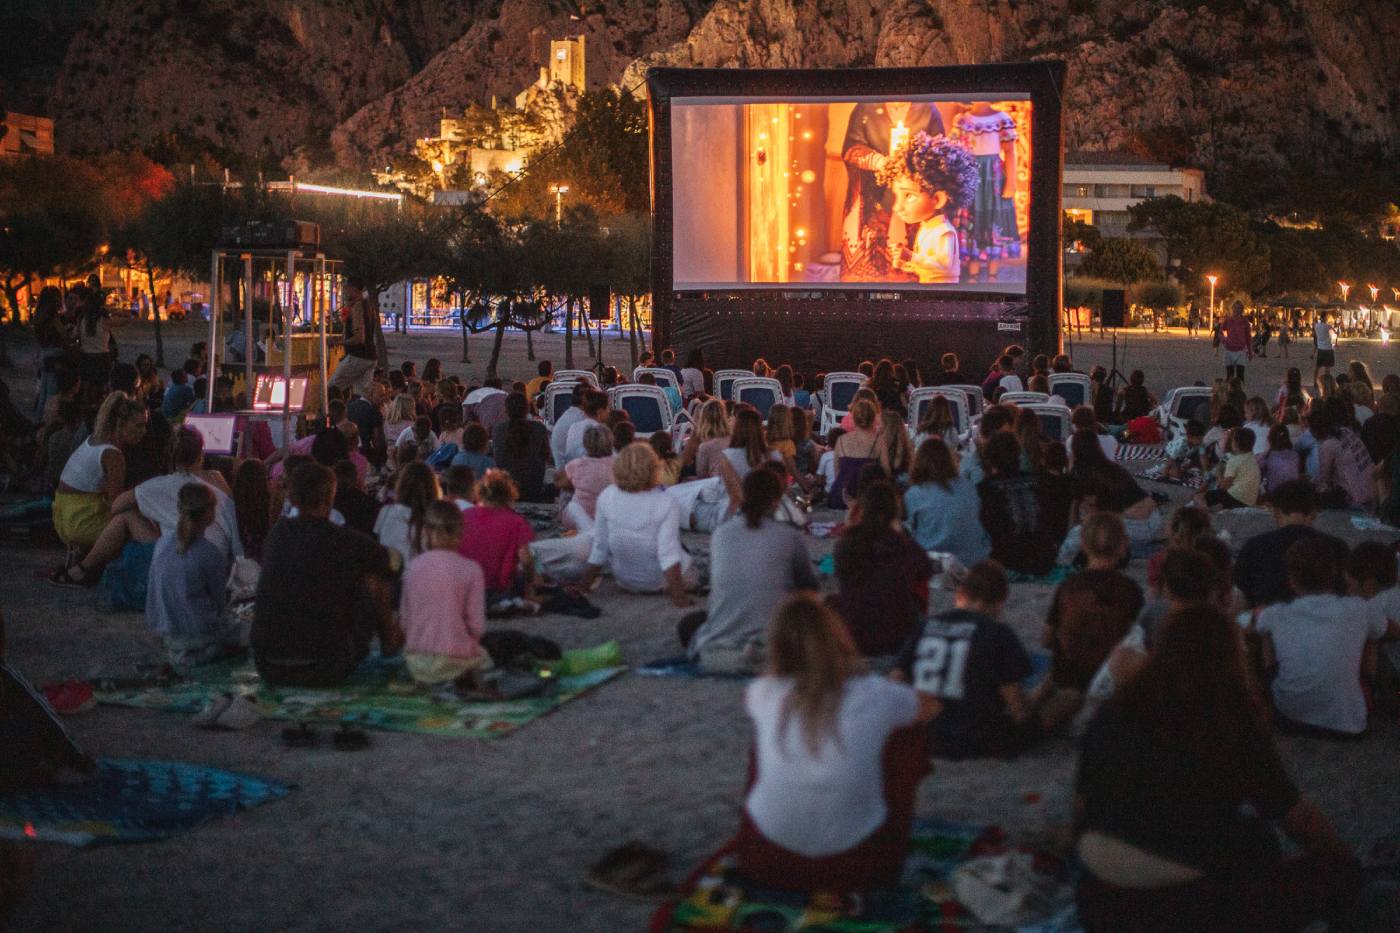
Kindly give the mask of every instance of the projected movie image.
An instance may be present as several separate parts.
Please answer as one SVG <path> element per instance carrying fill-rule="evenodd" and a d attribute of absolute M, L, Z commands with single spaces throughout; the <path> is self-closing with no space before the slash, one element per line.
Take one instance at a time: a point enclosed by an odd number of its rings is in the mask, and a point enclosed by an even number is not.
<path fill-rule="evenodd" d="M 673 287 L 679 290 L 746 289 L 798 284 L 824 288 L 888 287 L 1020 295 L 1025 293 L 1031 170 L 1031 105 L 1028 95 L 1002 94 L 991 98 L 962 95 L 921 96 L 902 100 L 870 99 L 674 98 L 671 103 L 673 220 Z"/>

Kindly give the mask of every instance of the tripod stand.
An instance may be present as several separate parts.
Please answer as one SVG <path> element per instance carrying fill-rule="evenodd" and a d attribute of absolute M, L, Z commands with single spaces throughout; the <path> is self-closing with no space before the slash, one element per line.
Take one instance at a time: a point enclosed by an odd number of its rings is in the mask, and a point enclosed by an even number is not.
<path fill-rule="evenodd" d="M 1104 384 L 1110 388 L 1115 388 L 1120 383 L 1125 385 L 1129 382 L 1123 375 L 1117 366 L 1118 358 L 1118 329 L 1114 328 L 1111 335 L 1111 362 L 1109 374 Z M 1127 356 L 1127 339 L 1124 337 L 1124 355 L 1125 361 Z"/>

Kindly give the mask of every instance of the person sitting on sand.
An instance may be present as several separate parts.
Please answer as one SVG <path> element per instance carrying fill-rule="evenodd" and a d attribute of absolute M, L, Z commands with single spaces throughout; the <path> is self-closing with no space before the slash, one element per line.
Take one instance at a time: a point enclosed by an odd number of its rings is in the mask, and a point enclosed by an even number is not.
<path fill-rule="evenodd" d="M 477 482 L 478 505 L 463 512 L 463 532 L 458 550 L 461 555 L 476 562 L 484 572 L 488 607 L 496 607 L 506 601 L 527 609 L 534 605 L 534 563 L 529 546 L 534 537 L 534 532 L 528 521 L 511 507 L 518 500 L 518 490 L 509 474 L 499 469 L 490 469 Z"/>
<path fill-rule="evenodd" d="M 215 661 L 226 655 L 246 648 L 250 632 L 236 620 L 226 625 L 223 614 L 230 562 L 227 553 L 206 538 L 206 530 L 214 524 L 218 504 L 213 489 L 197 481 L 180 486 L 177 496 L 178 524 L 174 531 L 163 534 L 155 546 L 151 562 L 145 612 L 149 629 L 161 635 L 172 667 L 179 671 Z"/>
<path fill-rule="evenodd" d="M 912 539 L 900 521 L 900 499 L 894 485 L 874 468 L 877 478 L 864 484 L 852 508 L 845 533 L 838 539 L 834 554 L 835 572 L 840 591 L 829 596 L 829 603 L 843 616 L 859 651 L 866 657 L 893 655 L 903 646 L 927 610 L 929 582 L 933 574 L 933 565 L 924 550 Z"/>
<path fill-rule="evenodd" d="M 438 500 L 427 505 L 421 529 L 426 548 L 409 562 L 403 578 L 400 619 L 405 638 L 404 657 L 408 671 L 416 683 L 433 685 L 451 682 L 492 667 L 492 659 L 479 643 L 486 629 L 486 592 L 484 575 L 479 565 L 458 553 L 463 523 L 462 512 L 452 501 Z"/>
<path fill-rule="evenodd" d="M 1041 575 L 1051 571 L 1068 523 L 1068 512 L 1055 489 L 1055 479 L 1047 474 L 1026 474 L 1021 471 L 1021 447 L 1014 434 L 1000 430 L 989 437 L 981 453 L 988 476 L 978 484 L 981 523 L 991 537 L 991 558 L 1009 570 L 1029 575 Z"/>
<path fill-rule="evenodd" d="M 326 687 L 343 683 L 368 652 L 371 640 L 377 633 L 383 654 L 394 654 L 402 641 L 389 610 L 389 579 L 393 573 L 393 553 L 366 536 L 333 524 L 329 519 L 336 488 L 333 471 L 312 462 L 293 468 L 288 480 L 289 499 L 297 517 L 281 519 L 270 531 L 265 546 L 255 599 L 251 641 L 258 672 L 266 683 L 279 686 Z"/>
<path fill-rule="evenodd" d="M 801 529 L 774 520 L 783 494 L 782 470 L 775 464 L 751 472 L 744 479 L 740 514 L 718 526 L 711 539 L 711 570 L 708 609 L 689 614 L 681 621 L 678 631 L 682 645 L 704 671 L 712 673 L 756 673 L 764 662 L 764 628 L 779 604 L 792 592 L 819 592 L 820 588 Z"/>
<path fill-rule="evenodd" d="M 1267 715 L 1248 690 L 1238 631 L 1227 616 L 1213 607 L 1196 606 L 1172 612 L 1143 671 L 1102 709 L 1083 738 L 1077 781 L 1077 855 L 1084 868 L 1077 892 L 1079 919 L 1086 933 L 1132 930 L 1298 930 L 1314 919 L 1338 916 L 1360 891 L 1361 877 L 1358 861 L 1313 802 L 1301 795 L 1282 764 L 1267 732 Z M 1304 854 L 1284 858 L 1272 827 L 1277 822 Z"/>
<path fill-rule="evenodd" d="M 980 502 L 976 487 L 971 481 L 958 475 L 957 455 L 941 437 L 930 437 L 919 445 L 910 474 L 910 486 L 904 493 L 905 522 L 911 535 L 923 550 L 953 553 L 966 567 L 986 559 L 991 551 L 991 539 L 980 520 Z"/>
<path fill-rule="evenodd" d="M 758 885 L 802 892 L 851 892 L 890 886 L 898 881 L 908 852 L 917 786 L 928 770 L 922 730 L 915 726 L 933 714 L 933 702 L 923 703 L 912 688 L 867 672 L 840 618 L 811 596 L 794 596 L 779 609 L 767 630 L 767 670 L 746 689 L 745 706 L 755 728 L 753 767 L 734 850 L 739 873 Z"/>
<path fill-rule="evenodd" d="M 1258 616 L 1255 628 L 1263 637 L 1264 669 L 1276 672 L 1269 687 L 1282 731 L 1328 738 L 1355 738 L 1366 732 L 1368 707 L 1361 683 L 1362 661 L 1368 642 L 1400 636 L 1400 625 L 1390 622 L 1381 606 L 1354 596 L 1338 596 L 1334 588 L 1340 571 L 1334 550 L 1320 538 L 1306 538 L 1290 546 L 1285 557 L 1290 586 L 1296 596 L 1293 602 L 1266 607 Z"/>
<path fill-rule="evenodd" d="M 937 713 L 929 724 L 929 755 L 942 758 L 1013 757 L 1026 748 L 1036 735 L 1036 725 L 1023 696 L 1021 682 L 1032 673 L 1030 658 L 1014 632 L 999 620 L 1009 592 L 1003 569 L 992 560 L 975 564 L 957 585 L 954 609 L 934 615 L 922 623 L 897 657 L 891 672 L 892 679 L 912 685 L 921 695 L 936 699 Z"/>
<path fill-rule="evenodd" d="M 405 565 L 423 550 L 422 535 L 426 511 L 429 504 L 442 498 L 437 476 L 428 465 L 419 461 L 406 463 L 399 471 L 394 489 L 394 502 L 381 507 L 375 520 L 374 533 L 380 544 L 396 551 Z"/>
<path fill-rule="evenodd" d="M 1271 492 L 1269 504 L 1277 529 L 1246 539 L 1234 565 L 1234 581 L 1250 608 L 1257 609 L 1270 604 L 1289 601 L 1294 597 L 1289 585 L 1287 570 L 1282 557 L 1292 545 L 1305 538 L 1319 536 L 1327 541 L 1335 556 L 1338 568 L 1345 560 L 1349 548 L 1342 541 L 1314 530 L 1312 526 L 1317 514 L 1317 499 L 1312 486 L 1307 480 L 1302 479 L 1284 484 Z M 1342 593 L 1345 583 L 1339 574 L 1334 591 Z"/>
<path fill-rule="evenodd" d="M 1046 733 L 1052 731 L 1079 711 L 1092 678 L 1114 648 L 1127 636 L 1145 601 L 1140 586 L 1117 569 L 1127 557 L 1129 541 L 1120 516 L 1102 511 L 1091 516 L 1083 525 L 1082 547 L 1088 560 L 1087 569 L 1064 580 L 1055 590 L 1042 635 L 1042 646 L 1053 654 L 1050 673 L 1029 698 Z"/>
<path fill-rule="evenodd" d="M 659 484 L 660 461 L 646 442 L 633 442 L 617 454 L 613 462 L 613 484 L 605 488 L 597 498 L 592 547 L 583 585 L 588 588 L 606 566 L 610 568 L 617 583 L 626 591 L 641 593 L 664 592 L 677 607 L 692 604 L 685 591 L 697 583 L 692 559 L 680 542 L 681 506 Z"/>
<path fill-rule="evenodd" d="M 560 514 L 560 521 L 565 530 L 590 531 L 594 525 L 598 497 L 613 481 L 614 452 L 613 433 L 604 425 L 592 422 L 584 433 L 584 456 L 570 461 L 561 472 L 555 472 L 555 486 L 561 490 L 573 490 L 573 496 Z"/>

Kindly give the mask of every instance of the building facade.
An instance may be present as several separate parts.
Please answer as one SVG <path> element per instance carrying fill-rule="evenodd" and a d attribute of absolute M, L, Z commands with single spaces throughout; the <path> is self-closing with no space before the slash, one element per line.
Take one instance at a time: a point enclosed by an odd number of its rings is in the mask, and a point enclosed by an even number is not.
<path fill-rule="evenodd" d="M 1070 152 L 1066 154 L 1063 176 L 1062 208 L 1069 217 L 1094 226 L 1103 236 L 1113 238 L 1129 236 L 1130 207 L 1146 199 L 1174 195 L 1188 202 L 1206 199 L 1204 171 L 1191 168 L 1178 168 L 1123 153 L 1105 152 Z"/>
<path fill-rule="evenodd" d="M 0 125 L 0 158 L 15 157 L 26 155 L 54 155 L 54 125 L 52 120 L 48 118 L 6 111 L 4 115 L 3 125 Z"/>

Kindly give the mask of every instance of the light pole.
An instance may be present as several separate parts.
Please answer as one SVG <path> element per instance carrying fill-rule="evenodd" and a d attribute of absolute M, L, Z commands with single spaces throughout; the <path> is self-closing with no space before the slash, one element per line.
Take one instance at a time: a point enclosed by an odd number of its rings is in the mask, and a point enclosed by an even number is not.
<path fill-rule="evenodd" d="M 562 225 L 562 198 L 569 190 L 568 184 L 556 184 L 550 186 L 550 193 L 554 195 L 556 200 L 556 226 Z"/>
<path fill-rule="evenodd" d="M 1218 279 L 1217 274 L 1210 274 L 1205 276 L 1210 288 L 1209 309 L 1210 329 L 1214 335 L 1214 302 L 1215 290 Z"/>
<path fill-rule="evenodd" d="M 1338 283 L 1342 296 L 1342 301 L 1345 303 L 1348 299 L 1349 292 L 1352 286 L 1348 283 L 1340 280 Z"/>

